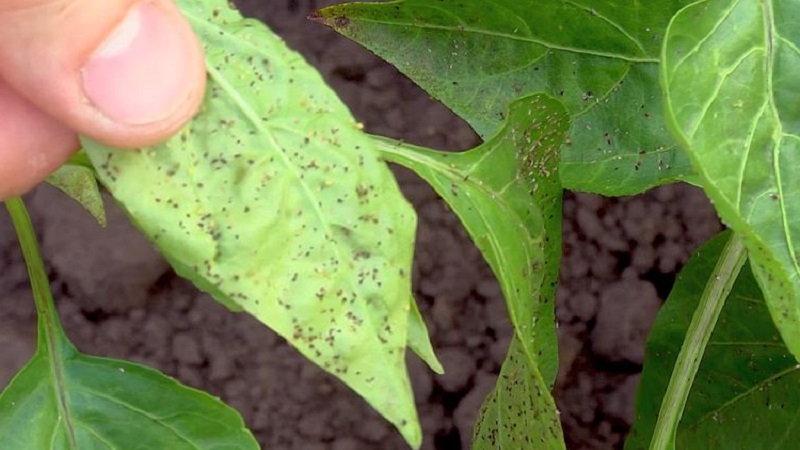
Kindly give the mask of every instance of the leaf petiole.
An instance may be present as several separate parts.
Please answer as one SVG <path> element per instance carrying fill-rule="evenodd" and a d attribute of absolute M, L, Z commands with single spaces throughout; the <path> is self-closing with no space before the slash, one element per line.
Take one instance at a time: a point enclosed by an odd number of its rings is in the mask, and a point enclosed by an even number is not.
<path fill-rule="evenodd" d="M 76 448 L 76 441 L 63 387 L 64 381 L 63 361 L 75 354 L 75 350 L 67 338 L 61 326 L 59 317 L 55 307 L 50 289 L 49 281 L 38 246 L 34 230 L 27 210 L 22 199 L 18 197 L 8 199 L 4 202 L 18 237 L 29 276 L 36 307 L 38 319 L 38 352 L 44 352 L 50 361 L 52 381 L 60 416 L 64 422 L 64 428 L 67 432 L 67 437 L 71 448 Z"/>
<path fill-rule="evenodd" d="M 674 450 L 675 440 L 678 424 L 682 416 L 691 388 L 704 354 L 707 345 L 726 300 L 747 258 L 743 240 L 739 234 L 733 233 L 723 250 L 696 308 L 677 359 L 664 397 L 662 402 L 649 450 Z"/>

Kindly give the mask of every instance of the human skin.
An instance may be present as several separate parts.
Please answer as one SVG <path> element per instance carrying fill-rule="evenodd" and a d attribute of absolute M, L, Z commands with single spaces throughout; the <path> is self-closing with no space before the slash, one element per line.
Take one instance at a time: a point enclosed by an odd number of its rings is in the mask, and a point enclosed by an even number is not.
<path fill-rule="evenodd" d="M 0 0 L 0 200 L 21 194 L 29 190 L 62 164 L 79 148 L 78 135 L 85 135 L 114 147 L 132 148 L 154 144 L 169 137 L 194 115 L 202 99 L 205 87 L 204 59 L 200 43 L 172 0 Z"/>

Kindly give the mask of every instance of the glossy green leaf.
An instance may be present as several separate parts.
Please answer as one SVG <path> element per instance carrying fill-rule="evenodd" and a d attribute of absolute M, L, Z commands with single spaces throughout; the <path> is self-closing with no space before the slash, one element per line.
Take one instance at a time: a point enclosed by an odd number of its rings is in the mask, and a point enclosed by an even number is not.
<path fill-rule="evenodd" d="M 530 424 L 536 423 L 558 431 L 548 436 L 548 442 L 556 443 L 560 434 L 555 407 L 549 392 L 558 368 L 554 322 L 554 301 L 561 247 L 561 189 L 558 179 L 558 151 L 569 125 L 568 115 L 558 101 L 543 95 L 535 95 L 513 103 L 506 125 L 492 140 L 470 151 L 459 153 L 440 152 L 381 141 L 380 147 L 386 159 L 410 168 L 431 184 L 458 216 L 500 281 L 515 332 L 514 344 L 503 367 L 504 375 L 499 379 L 492 402 L 500 408 L 486 407 L 481 427 L 488 440 L 491 433 L 507 434 L 512 429 L 498 428 L 489 423 L 507 424 L 511 416 L 522 417 Z M 540 428 L 520 427 L 506 439 L 510 442 L 524 442 Z M 512 396 L 516 402 L 507 403 Z"/>
<path fill-rule="evenodd" d="M 800 437 L 800 424 L 796 419 L 800 404 L 800 369 L 791 353 L 782 341 L 749 266 L 744 266 L 724 306 L 708 345 L 687 402 L 677 433 L 676 448 L 681 450 L 764 449 L 792 449 Z M 701 247 L 683 269 L 665 305 L 660 312 L 647 343 L 646 360 L 636 403 L 636 421 L 625 446 L 626 450 L 647 449 L 671 372 L 696 305 L 731 233 L 723 233 Z"/>
<path fill-rule="evenodd" d="M 30 278 L 38 317 L 38 344 L 36 353 L 0 395 L 0 447 L 4 450 L 87 450 L 92 449 L 255 450 L 260 448 L 237 412 L 205 393 L 186 387 L 154 370 L 128 362 L 87 356 L 79 353 L 66 337 L 60 323 L 50 290 L 49 282 L 29 216 L 21 199 L 13 197 L 5 202 L 17 233 Z"/>
<path fill-rule="evenodd" d="M 348 384 L 399 429 L 411 446 L 418 447 L 422 439 L 405 362 L 410 312 L 412 254 L 416 220 L 413 209 L 403 197 L 388 167 L 378 158 L 371 141 L 319 74 L 261 23 L 244 19 L 223 0 L 200 2 L 185 0 L 177 2 L 205 46 L 209 83 L 201 113 L 172 139 L 158 146 L 119 153 L 84 138 L 84 145 L 103 183 L 179 273 L 222 302 L 238 305 L 280 334 L 307 357 Z"/>
<path fill-rule="evenodd" d="M 648 2 L 529 0 L 402 0 L 385 3 L 358 3 L 331 6 L 318 12 L 314 17 L 371 50 L 395 66 L 472 125 L 481 136 L 489 137 L 501 127 L 510 103 L 521 96 L 544 91 L 562 101 L 573 118 L 569 141 L 562 151 L 561 176 L 565 188 L 614 195 L 631 194 L 688 176 L 691 171 L 688 161 L 664 126 L 663 107 L 658 80 L 658 60 L 663 35 L 670 18 L 687 0 Z"/>
<path fill-rule="evenodd" d="M 79 164 L 68 163 L 62 166 L 48 177 L 46 181 L 57 188 L 76 201 L 94 217 L 103 228 L 106 224 L 106 215 L 102 197 L 95 176 L 93 169 Z"/>
<path fill-rule="evenodd" d="M 181 450 L 239 450 L 260 448 L 237 412 L 204 392 L 186 387 L 155 370 L 129 362 L 87 356 L 70 349 L 62 361 L 53 361 L 45 351 L 39 351 L 0 396 L 0 446 L 3 450 L 102 449 L 124 449 L 143 448 Z M 68 416 L 60 416 L 57 399 L 63 398 Z M 54 377 L 53 364 L 59 365 L 59 379 Z"/>
<path fill-rule="evenodd" d="M 713 201 L 722 219 L 744 237 L 756 277 L 765 293 L 768 305 L 785 341 L 795 356 L 800 357 L 800 263 L 797 258 L 800 227 L 800 179 L 795 172 L 800 165 L 800 111 L 796 97 L 800 94 L 800 80 L 797 76 L 800 65 L 800 35 L 794 19 L 800 17 L 800 3 L 792 1 L 721 0 L 699 2 L 681 11 L 670 25 L 663 57 L 662 78 L 667 99 L 668 115 L 676 134 L 685 145 L 702 185 Z"/>

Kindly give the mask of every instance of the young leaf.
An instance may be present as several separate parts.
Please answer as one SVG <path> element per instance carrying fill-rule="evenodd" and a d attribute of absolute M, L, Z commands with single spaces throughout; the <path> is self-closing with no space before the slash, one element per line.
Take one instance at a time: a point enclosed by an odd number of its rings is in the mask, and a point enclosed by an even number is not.
<path fill-rule="evenodd" d="M 178 3 L 204 44 L 210 81 L 202 111 L 177 136 L 158 146 L 120 153 L 83 138 L 85 147 L 103 183 L 179 273 L 223 302 L 236 304 L 279 333 L 307 357 L 348 384 L 399 429 L 411 446 L 420 446 L 421 434 L 405 363 L 410 311 L 411 267 L 416 218 L 387 166 L 376 156 L 371 141 L 319 74 L 261 23 L 244 19 L 223 0 L 199 2 L 184 0 Z"/>
<path fill-rule="evenodd" d="M 105 227 L 106 223 L 106 215 L 102 197 L 95 177 L 95 173 L 91 168 L 78 164 L 74 164 L 70 162 L 61 167 L 48 177 L 46 181 L 50 184 L 59 189 L 71 198 L 79 203 L 88 212 L 94 217 L 101 226 Z"/>
<path fill-rule="evenodd" d="M 402 0 L 383 3 L 358 3 L 331 6 L 316 13 L 313 17 L 368 48 L 391 63 L 470 123 L 481 136 L 489 137 L 500 128 L 510 104 L 514 99 L 543 90 L 563 102 L 573 119 L 569 143 L 562 152 L 561 175 L 565 188 L 614 195 L 631 194 L 687 176 L 692 172 L 688 161 L 664 126 L 662 102 L 658 82 L 658 58 L 664 31 L 671 17 L 687 0 L 672 0 L 653 2 L 490 0 L 455 1 Z"/>
<path fill-rule="evenodd" d="M 431 368 L 436 374 L 444 374 L 444 369 L 434 352 L 430 339 L 427 327 L 425 323 L 413 296 L 410 300 L 410 313 L 408 328 L 408 345 L 411 350 Z"/>
<path fill-rule="evenodd" d="M 800 371 L 794 358 L 783 342 L 771 319 L 768 308 L 747 264 L 742 270 L 723 308 L 704 354 L 677 431 L 676 448 L 690 450 L 788 448 L 800 438 L 800 426 L 795 419 L 800 406 L 800 393 L 796 388 L 800 380 Z M 636 401 L 636 420 L 625 446 L 626 450 L 648 449 L 670 375 L 697 303 L 730 235 L 727 231 L 714 238 L 698 250 L 681 272 L 671 294 L 659 315 L 648 339 L 645 366 Z"/>
<path fill-rule="evenodd" d="M 384 158 L 410 168 L 431 184 L 457 214 L 498 278 L 504 293 L 515 335 L 498 384 L 484 409 L 476 442 L 493 445 L 498 435 L 509 445 L 542 439 L 550 445 L 563 446 L 555 406 L 549 391 L 557 371 L 557 358 L 553 311 L 561 242 L 561 188 L 558 182 L 558 149 L 563 141 L 569 123 L 567 113 L 558 101 L 544 95 L 533 95 L 513 104 L 506 124 L 493 139 L 475 149 L 461 153 L 448 153 L 379 141 Z M 547 429 L 550 434 L 539 434 Z"/>
<path fill-rule="evenodd" d="M 800 90 L 800 79 L 796 75 L 800 57 L 797 50 L 800 45 L 796 22 L 789 20 L 800 12 L 796 3 L 786 1 L 701 1 L 682 10 L 669 26 L 663 55 L 662 74 L 669 119 L 676 134 L 687 149 L 701 184 L 714 202 L 721 217 L 733 229 L 744 237 L 755 275 L 764 292 L 773 317 L 786 343 L 795 356 L 800 357 L 800 263 L 797 259 L 800 209 L 800 179 L 794 172 L 800 163 L 797 94 Z"/>
<path fill-rule="evenodd" d="M 35 355 L 0 395 L 0 447 L 4 450 L 19 450 L 141 448 L 185 450 L 258 449 L 258 445 L 237 412 L 207 394 L 184 386 L 154 370 L 128 362 L 81 355 L 66 338 L 53 303 L 48 280 L 28 214 L 21 199 L 11 198 L 6 204 L 19 238 L 30 277 L 38 316 L 38 346 Z"/>

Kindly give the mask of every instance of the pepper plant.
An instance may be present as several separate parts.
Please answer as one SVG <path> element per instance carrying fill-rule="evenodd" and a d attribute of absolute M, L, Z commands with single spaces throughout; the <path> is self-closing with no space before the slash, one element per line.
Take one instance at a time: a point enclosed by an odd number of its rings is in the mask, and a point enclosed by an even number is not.
<path fill-rule="evenodd" d="M 685 266 L 651 333 L 628 449 L 790 448 L 799 437 L 800 267 L 794 233 L 800 233 L 800 179 L 791 175 L 800 162 L 800 3 L 796 0 L 664 0 L 643 2 L 527 0 L 410 0 L 330 6 L 310 16 L 382 56 L 468 122 L 485 142 L 461 154 L 441 152 L 367 134 L 314 70 L 261 23 L 244 19 L 223 0 L 181 0 L 177 2 L 205 45 L 209 83 L 202 111 L 180 133 L 160 145 L 120 152 L 83 137 L 84 150 L 49 179 L 103 221 L 97 178 L 177 271 L 232 310 L 249 313 L 287 339 L 300 352 L 351 387 L 397 428 L 412 448 L 419 448 L 422 437 L 405 364 L 407 347 L 441 373 L 410 286 L 415 214 L 398 189 L 387 162 L 409 167 L 432 185 L 458 216 L 500 281 L 514 334 L 496 386 L 483 405 L 472 440 L 476 449 L 565 449 L 552 389 L 557 367 L 554 304 L 560 254 L 561 195 L 564 189 L 625 196 L 679 180 L 704 188 L 729 230 L 705 244 Z M 6 201 L 27 262 L 39 317 L 38 351 L 0 396 L 0 449 L 168 448 L 173 449 L 258 448 L 238 414 L 211 396 L 183 386 L 152 368 L 80 354 L 61 329 L 29 220 L 21 199 Z"/>

